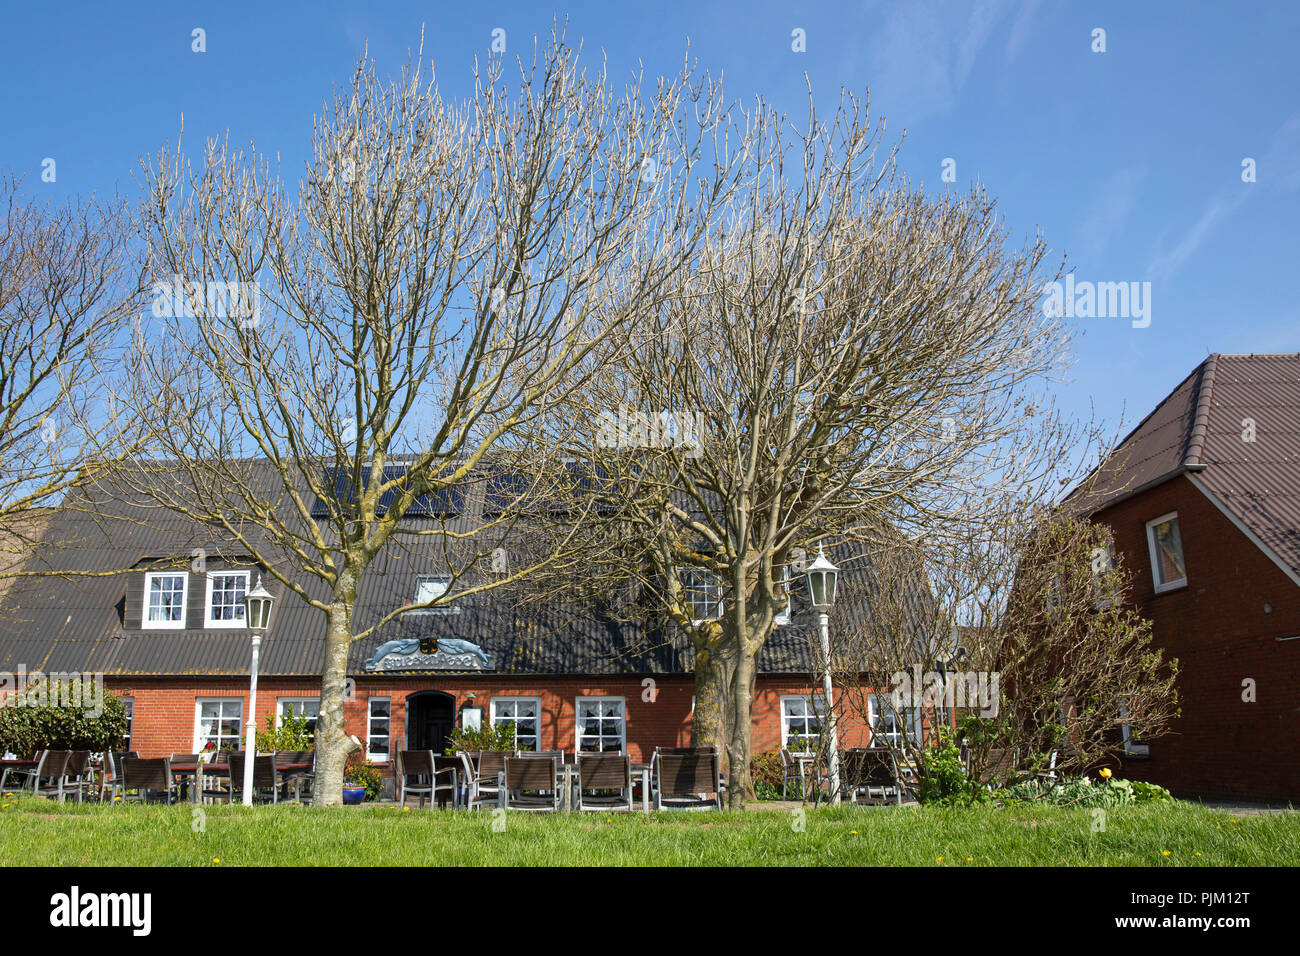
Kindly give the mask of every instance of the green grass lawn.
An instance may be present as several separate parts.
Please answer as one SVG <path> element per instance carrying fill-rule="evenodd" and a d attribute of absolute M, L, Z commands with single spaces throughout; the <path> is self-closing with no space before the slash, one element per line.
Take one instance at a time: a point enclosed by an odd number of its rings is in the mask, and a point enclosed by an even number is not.
<path fill-rule="evenodd" d="M 492 813 L 435 812 L 382 806 L 315 810 L 299 806 L 255 807 L 208 806 L 199 817 L 192 806 L 63 806 L 33 797 L 6 798 L 0 808 L 0 865 L 84 865 L 277 866 L 308 865 L 640 865 L 1175 866 L 1300 865 L 1300 813 L 1237 815 L 1180 802 L 1124 806 L 1106 811 L 1103 830 L 1091 811 L 1045 807 L 949 809 L 906 807 L 808 809 L 802 816 L 782 810 L 710 813 L 507 815 L 503 829 L 494 830 Z"/>

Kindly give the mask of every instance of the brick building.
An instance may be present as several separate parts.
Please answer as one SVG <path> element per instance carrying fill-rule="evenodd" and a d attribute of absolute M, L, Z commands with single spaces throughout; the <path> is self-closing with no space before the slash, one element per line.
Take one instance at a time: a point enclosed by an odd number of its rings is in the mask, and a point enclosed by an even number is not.
<path fill-rule="evenodd" d="M 1300 355 L 1215 355 L 1211 355 L 1138 425 L 1066 503 L 1112 528 L 1116 548 L 1133 577 L 1133 598 L 1142 614 L 1152 621 L 1156 643 L 1179 660 L 1180 713 L 1167 734 L 1149 742 L 1124 740 L 1123 775 L 1162 784 L 1179 796 L 1266 801 L 1300 801 Z"/>
<path fill-rule="evenodd" d="M 326 617 L 232 546 L 215 540 L 207 530 L 147 507 L 122 490 L 97 488 L 55 515 L 47 538 L 56 543 L 31 559 L 28 569 L 44 573 L 14 580 L 0 625 L 0 671 L 103 673 L 107 689 L 129 701 L 132 714 L 130 748 L 147 757 L 240 746 L 249 700 L 250 634 L 244 626 L 243 595 L 260 577 L 277 598 L 260 655 L 257 726 L 292 710 L 314 716 L 318 703 Z M 512 721 L 521 749 L 624 749 L 636 760 L 646 760 L 656 746 L 688 744 L 694 692 L 689 643 L 673 626 L 557 595 L 554 601 L 522 605 L 489 590 L 434 609 L 407 613 L 352 646 L 348 669 L 353 691 L 346 707 L 347 730 L 365 743 L 367 757 L 383 765 L 400 748 L 442 750 L 452 727 Z M 791 585 L 792 605 L 760 655 L 752 725 L 754 752 L 773 750 L 791 737 L 817 733 L 819 679 L 814 676 L 815 619 L 797 578 Z M 360 629 L 394 608 L 448 593 L 448 570 L 435 559 L 435 548 L 405 546 L 382 552 L 361 584 L 355 614 Z M 443 525 L 461 531 L 484 515 L 492 491 L 488 482 L 407 515 L 410 527 Z M 836 606 L 831 626 L 852 626 L 864 603 L 848 599 Z M 841 732 L 842 746 L 864 744 L 869 735 L 849 716 Z M 716 615 L 718 595 L 704 587 L 695 595 L 702 616 Z M 854 595 L 851 567 L 841 582 L 840 595 Z"/>

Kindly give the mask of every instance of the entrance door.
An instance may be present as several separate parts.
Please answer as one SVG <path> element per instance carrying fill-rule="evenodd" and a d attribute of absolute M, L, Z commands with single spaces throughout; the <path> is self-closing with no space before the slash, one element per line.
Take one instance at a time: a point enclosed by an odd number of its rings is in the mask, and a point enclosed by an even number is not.
<path fill-rule="evenodd" d="M 431 750 L 437 753 L 445 753 L 449 735 L 454 726 L 454 700 L 449 694 L 433 691 L 419 692 L 407 698 L 407 749 L 418 750 Z"/>

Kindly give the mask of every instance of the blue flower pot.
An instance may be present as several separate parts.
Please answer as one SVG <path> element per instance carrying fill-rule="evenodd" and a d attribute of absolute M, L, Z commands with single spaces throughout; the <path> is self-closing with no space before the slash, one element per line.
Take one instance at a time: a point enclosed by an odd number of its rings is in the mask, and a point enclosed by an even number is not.
<path fill-rule="evenodd" d="M 355 785 L 344 783 L 342 794 L 344 805 L 359 805 L 363 802 L 366 793 L 366 789 L 364 785 Z"/>

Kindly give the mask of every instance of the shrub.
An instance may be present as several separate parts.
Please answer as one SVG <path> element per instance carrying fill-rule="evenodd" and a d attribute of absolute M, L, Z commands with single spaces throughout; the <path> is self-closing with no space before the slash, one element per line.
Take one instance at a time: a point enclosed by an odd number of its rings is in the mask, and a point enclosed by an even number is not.
<path fill-rule="evenodd" d="M 752 754 L 750 768 L 755 798 L 759 800 L 783 800 L 782 791 L 784 773 L 778 750 Z"/>
<path fill-rule="evenodd" d="M 56 680 L 41 675 L 29 679 L 23 692 L 5 698 L 0 710 L 0 751 L 9 750 L 24 758 L 30 758 L 43 749 L 100 751 L 121 746 L 129 723 L 121 698 L 103 691 L 102 684 L 88 679 Z"/>
<path fill-rule="evenodd" d="M 377 800 L 382 796 L 384 781 L 382 771 L 374 764 L 355 754 L 349 758 L 344 771 L 344 782 L 364 785 L 366 789 L 365 800 Z"/>
<path fill-rule="evenodd" d="M 464 752 L 470 753 L 482 750 L 512 751 L 516 749 L 514 723 L 507 721 L 494 726 L 486 725 L 478 729 L 454 728 L 450 734 L 447 749 L 448 754 Z"/>
<path fill-rule="evenodd" d="M 987 791 L 977 783 L 968 779 L 961 761 L 961 754 L 951 732 L 940 727 L 938 743 L 921 753 L 918 777 L 918 801 L 923 804 L 951 805 L 966 805 L 988 799 Z"/>
<path fill-rule="evenodd" d="M 266 730 L 257 732 L 256 745 L 259 752 L 286 751 L 302 751 L 314 749 L 314 741 L 310 728 L 308 717 L 297 713 L 290 707 L 281 718 L 279 728 L 275 724 L 275 716 L 269 713 L 266 718 Z"/>

